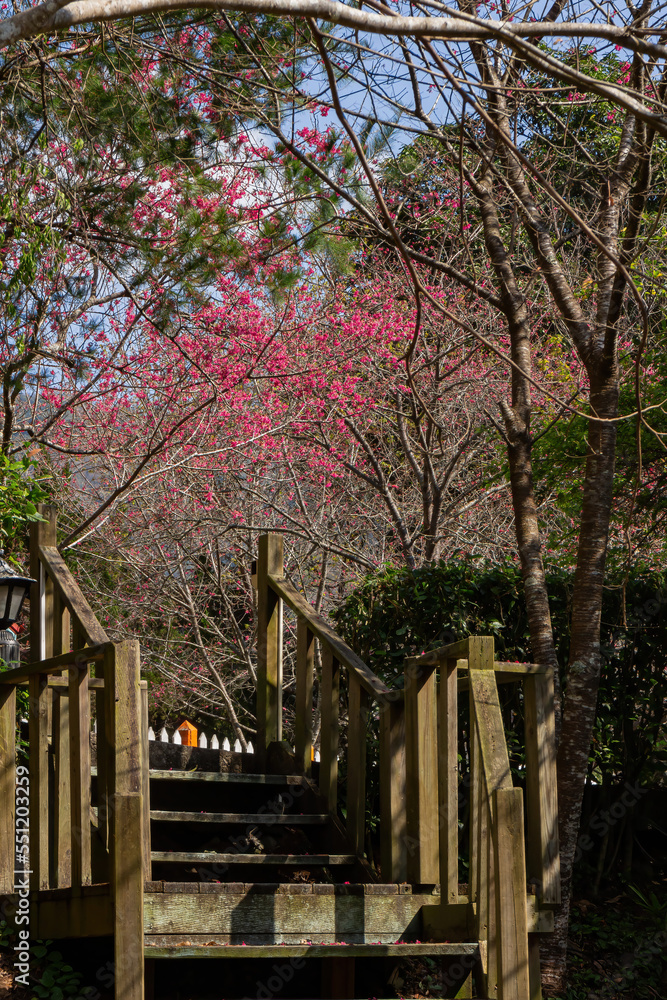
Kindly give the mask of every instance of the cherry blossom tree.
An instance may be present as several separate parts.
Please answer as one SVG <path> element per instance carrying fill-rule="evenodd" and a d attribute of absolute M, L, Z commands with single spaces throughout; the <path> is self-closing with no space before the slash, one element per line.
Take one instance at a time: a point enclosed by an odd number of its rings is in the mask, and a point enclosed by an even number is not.
<path fill-rule="evenodd" d="M 346 474 L 373 492 L 407 559 L 427 558 L 441 541 L 434 515 L 455 485 L 458 446 L 477 447 L 480 405 L 471 408 L 470 439 L 453 420 L 451 437 L 425 449 L 423 440 L 444 424 L 432 363 L 442 343 L 484 360 L 483 409 L 504 444 L 534 659 L 557 669 L 544 568 L 543 489 L 535 477 L 536 446 L 563 417 L 584 420 L 571 647 L 565 678 L 559 758 L 559 789 L 564 895 L 546 978 L 557 991 L 563 988 L 570 884 L 601 664 L 599 639 L 602 589 L 612 524 L 618 424 L 632 420 L 636 429 L 636 496 L 644 485 L 643 451 L 647 440 L 662 448 L 662 430 L 651 421 L 644 390 L 659 335 L 663 284 L 651 261 L 665 200 L 653 197 L 653 181 L 663 175 L 665 120 L 664 10 L 659 4 L 607 3 L 590 14 L 576 4 L 521 5 L 366 4 L 359 8 L 329 0 L 236 0 L 196 5 L 210 11 L 189 17 L 185 0 L 123 0 L 110 6 L 94 0 L 54 1 L 12 13 L 0 24 L 0 42 L 29 59 L 29 40 L 40 34 L 37 79 L 67 39 L 73 51 L 92 43 L 82 24 L 112 21 L 121 47 L 136 46 L 141 93 L 156 82 L 189 113 L 195 95 L 205 120 L 215 123 L 228 99 L 273 141 L 262 169 L 282 211 L 257 222 L 250 253 L 245 229 L 234 245 L 234 279 L 189 282 L 186 305 L 172 264 L 178 259 L 178 226 L 169 227 L 169 199 L 157 210 L 157 183 L 166 183 L 180 205 L 187 188 L 160 176 L 137 200 L 148 221 L 146 248 L 173 246 L 174 255 L 162 271 L 146 255 L 141 299 L 111 256 L 106 296 L 125 292 L 118 327 L 124 391 L 105 381 L 98 401 L 82 396 L 83 406 L 104 406 L 126 435 L 104 434 L 102 422 L 72 417 L 71 427 L 91 427 L 90 455 L 113 454 L 117 484 L 110 492 L 98 485 L 95 462 L 82 472 L 101 493 L 66 542 L 82 538 L 121 495 L 159 475 L 152 465 L 168 446 L 190 463 L 213 453 L 222 415 L 236 419 L 235 392 L 252 424 L 229 435 L 266 484 L 276 475 L 279 436 L 288 440 L 286 462 L 309 468 L 328 483 Z M 343 368 L 336 378 L 309 387 L 302 322 L 313 315 L 302 299 L 290 297 L 285 319 L 261 310 L 250 330 L 211 314 L 213 375 L 187 337 L 197 318 L 243 294 L 239 272 L 260 274 L 254 252 L 266 237 L 262 265 L 285 293 L 290 246 L 326 256 L 341 269 L 335 243 L 354 211 L 354 232 L 393 255 L 393 285 L 408 302 L 403 317 L 398 294 L 391 303 L 406 396 L 391 397 L 383 355 L 374 360 L 378 407 L 356 403 L 359 371 Z M 400 149 L 419 136 L 430 154 L 428 195 L 446 203 L 452 228 L 446 238 L 424 239 L 422 206 L 412 194 L 407 226 L 403 201 L 394 202 L 386 184 L 389 160 L 401 171 L 409 165 Z M 60 268 L 59 221 L 43 190 L 45 221 L 33 234 L 31 200 L 23 206 L 28 249 L 13 251 L 17 288 L 37 287 L 30 271 L 38 257 Z M 67 436 L 72 380 L 58 374 L 44 403 L 59 423 L 54 447 L 73 452 Z M 22 322 L 30 310 L 30 331 L 43 328 L 42 292 L 14 307 Z M 372 282 L 348 245 L 348 285 Z M 20 218 L 20 184 L 14 185 L 4 229 L 13 240 L 12 217 Z M 136 360 L 153 375 L 148 391 L 132 381 Z M 411 515 L 402 516 L 394 497 L 412 490 Z M 176 127 L 163 133 L 161 150 L 183 137 Z M 174 29 L 148 15 L 174 10 Z M 296 358 L 301 385 L 287 392 Z M 186 411 L 176 407 L 187 371 Z M 127 163 L 113 161 L 118 188 Z M 421 520 L 413 522 L 416 495 L 422 502 Z M 31 364 L 44 355 L 44 341 L 38 341 Z M 629 500 L 626 537 L 636 504 Z M 506 374 L 497 389 L 496 362 Z M 95 231 L 87 222 L 89 255 Z M 59 183 L 67 166 L 53 167 Z M 131 28 L 118 19 L 137 16 Z"/>

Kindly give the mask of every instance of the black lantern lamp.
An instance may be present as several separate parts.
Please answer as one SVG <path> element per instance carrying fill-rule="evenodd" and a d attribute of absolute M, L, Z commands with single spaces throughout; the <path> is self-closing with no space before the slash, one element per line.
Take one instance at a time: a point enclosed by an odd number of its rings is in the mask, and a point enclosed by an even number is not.
<path fill-rule="evenodd" d="M 29 591 L 31 585 L 36 581 L 19 575 L 4 558 L 0 549 L 0 658 L 10 668 L 18 666 L 20 661 L 20 652 L 16 633 L 11 627 L 18 619 L 24 600 Z"/>

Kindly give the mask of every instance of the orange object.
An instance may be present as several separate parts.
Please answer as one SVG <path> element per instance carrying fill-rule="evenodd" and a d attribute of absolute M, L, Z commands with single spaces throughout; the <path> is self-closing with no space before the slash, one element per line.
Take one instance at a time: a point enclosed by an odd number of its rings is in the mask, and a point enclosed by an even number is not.
<path fill-rule="evenodd" d="M 197 746 L 197 739 L 198 733 L 196 727 L 187 720 L 184 720 L 182 724 L 178 727 L 178 731 L 181 738 L 181 744 L 187 746 Z"/>

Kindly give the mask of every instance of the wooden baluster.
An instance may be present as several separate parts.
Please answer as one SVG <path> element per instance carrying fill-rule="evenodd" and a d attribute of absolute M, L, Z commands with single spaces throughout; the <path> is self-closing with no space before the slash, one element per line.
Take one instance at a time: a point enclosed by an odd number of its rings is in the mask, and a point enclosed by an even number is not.
<path fill-rule="evenodd" d="M 503 1000 L 523 1000 L 530 996 L 526 895 L 527 891 L 524 838 L 523 792 L 519 787 L 495 790 L 493 797 L 494 825 L 494 852 L 496 876 L 496 928 L 498 932 L 498 996 Z"/>
<path fill-rule="evenodd" d="M 108 743 L 106 731 L 105 704 L 105 694 L 104 689 L 96 689 L 95 694 L 96 746 L 98 823 L 97 833 L 106 857 L 106 870 L 103 878 L 99 881 L 108 881 L 110 874 L 109 812 L 110 808 L 108 778 Z M 96 665 L 96 676 L 103 675 L 103 666 Z"/>
<path fill-rule="evenodd" d="M 30 661 L 34 662 L 53 656 L 54 618 L 54 587 L 53 582 L 46 573 L 39 557 L 39 546 L 56 546 L 57 511 L 55 507 L 39 503 L 37 510 L 45 520 L 32 523 L 30 527 L 30 576 L 37 581 L 31 586 L 30 597 Z M 46 707 L 47 719 L 47 736 L 51 736 L 53 731 L 51 698 L 48 698 Z"/>
<path fill-rule="evenodd" d="M 457 687 L 457 660 L 447 660 L 440 663 L 440 680 L 438 694 L 438 767 L 440 816 L 440 877 L 442 902 L 456 903 L 458 899 L 458 714 Z"/>
<path fill-rule="evenodd" d="M 110 817 L 112 856 L 112 891 L 114 907 L 115 996 L 128 1000 L 144 1000 L 144 937 L 143 914 L 144 857 L 142 774 L 140 671 L 139 643 L 134 640 L 107 646 L 104 663 L 106 723 L 107 741 L 110 749 L 109 780 L 113 793 Z"/>
<path fill-rule="evenodd" d="M 485 783 L 483 789 L 483 822 L 481 828 L 483 837 L 482 854 L 485 873 L 485 878 L 482 890 L 485 900 L 483 913 L 486 920 L 487 962 L 486 992 L 489 997 L 501 996 L 498 991 L 498 984 L 500 976 L 499 963 L 498 936 L 502 929 L 498 924 L 497 903 L 499 887 L 497 881 L 497 872 L 495 856 L 497 829 L 492 812 L 492 802 L 488 795 Z M 478 901 L 478 908 L 482 908 Z"/>
<path fill-rule="evenodd" d="M 52 744 L 54 759 L 54 781 L 55 799 L 52 818 L 53 843 L 52 860 L 54 886 L 59 888 L 71 885 L 71 801 L 70 768 L 69 698 L 66 689 L 53 688 L 53 731 Z M 59 594 L 55 589 L 53 601 L 53 655 L 59 655 L 70 650 L 70 613 L 63 604 Z"/>
<path fill-rule="evenodd" d="M 365 835 L 366 792 L 366 738 L 369 704 L 368 694 L 352 671 L 348 671 L 348 738 L 347 761 L 347 830 L 355 852 L 360 855 L 364 853 Z"/>
<path fill-rule="evenodd" d="M 470 859 L 468 895 L 471 903 L 476 902 L 478 898 L 479 867 L 480 863 L 479 852 L 480 839 L 479 834 L 480 811 L 479 804 L 480 791 L 479 770 L 480 766 L 478 737 L 474 711 L 472 689 L 469 698 L 470 710 L 469 739 L 470 764 L 468 793 L 469 797 L 469 855 Z"/>
<path fill-rule="evenodd" d="M 311 776 L 312 770 L 313 710 L 314 648 L 314 637 L 305 620 L 299 617 L 297 621 L 296 693 L 295 759 L 297 771 L 307 776 Z"/>
<path fill-rule="evenodd" d="M 53 723 L 54 785 L 55 801 L 52 819 L 53 827 L 53 847 L 52 851 L 53 883 L 55 887 L 60 888 L 71 885 L 71 798 L 69 696 L 67 689 L 53 688 Z"/>
<path fill-rule="evenodd" d="M 407 844 L 405 716 L 402 693 L 400 699 L 385 702 L 380 708 L 380 825 L 382 878 L 386 882 L 403 882 L 407 880 Z"/>
<path fill-rule="evenodd" d="M 257 703 L 258 751 L 265 751 L 269 743 L 282 740 L 282 602 L 268 585 L 268 574 L 281 577 L 283 573 L 283 539 L 281 535 L 264 535 L 259 538 L 257 568 Z"/>
<path fill-rule="evenodd" d="M 48 706 L 50 695 L 47 675 L 35 674 L 29 677 L 29 760 L 30 782 L 30 848 L 31 888 L 35 890 L 49 888 L 49 802 L 48 787 L 49 783 L 48 764 Z"/>
<path fill-rule="evenodd" d="M 527 868 L 528 878 L 539 882 L 539 898 L 541 902 L 556 904 L 560 902 L 560 878 L 558 828 L 558 809 L 556 779 L 556 761 L 553 674 L 550 670 L 547 674 L 525 676 L 524 684 L 524 701 L 526 760 Z"/>
<path fill-rule="evenodd" d="M 17 835 L 25 833 L 25 825 L 23 816 L 20 828 L 15 828 L 16 776 L 16 688 L 10 684 L 0 685 L 0 895 L 13 893 L 15 885 L 15 851 Z M 26 783 L 24 777 L 20 784 L 25 788 Z M 21 799 L 19 804 L 22 808 L 25 804 Z"/>
<path fill-rule="evenodd" d="M 437 695 L 435 671 L 432 667 L 422 669 L 412 665 L 406 668 L 404 689 L 406 729 L 406 778 L 408 845 L 408 877 L 412 882 L 435 884 L 439 881 L 438 762 L 437 723 Z"/>
<path fill-rule="evenodd" d="M 143 829 L 143 863 L 145 880 L 150 881 L 152 874 L 151 848 L 150 813 L 150 771 L 148 731 L 149 727 L 148 698 L 148 681 L 140 681 L 141 723 L 141 786 L 143 813 L 142 821 Z"/>
<path fill-rule="evenodd" d="M 330 812 L 336 815 L 337 805 L 338 763 L 337 759 L 339 740 L 339 700 L 340 666 L 328 644 L 322 642 L 321 715 L 320 756 L 320 775 L 319 784 L 320 790 L 326 801 Z"/>
<path fill-rule="evenodd" d="M 69 669 L 70 772 L 71 814 L 71 883 L 73 887 L 80 887 L 91 883 L 91 787 L 90 762 L 90 699 L 88 685 L 90 668 L 81 655 L 80 662 Z"/>

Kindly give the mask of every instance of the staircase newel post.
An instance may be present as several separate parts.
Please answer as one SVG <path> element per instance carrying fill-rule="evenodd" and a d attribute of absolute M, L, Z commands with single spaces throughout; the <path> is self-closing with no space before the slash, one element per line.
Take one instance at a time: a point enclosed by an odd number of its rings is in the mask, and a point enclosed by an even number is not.
<path fill-rule="evenodd" d="M 48 742 L 52 726 L 51 694 L 48 688 L 48 678 L 36 674 L 29 682 L 29 757 L 31 798 L 30 811 L 30 827 L 31 889 L 44 889 L 49 887 L 49 835 Z M 47 520 L 32 523 L 30 529 L 30 575 L 36 581 L 30 588 L 30 661 L 36 662 L 52 655 L 53 603 L 53 584 L 46 572 L 40 558 L 40 546 L 56 545 L 56 513 L 54 508 L 40 504 L 37 512 Z"/>
<path fill-rule="evenodd" d="M 110 835 L 112 875 L 111 880 L 114 916 L 115 1000 L 144 1000 L 144 929 L 143 922 L 144 850 L 142 772 L 148 752 L 142 744 L 139 642 L 132 640 L 119 643 L 109 643 L 105 651 L 104 667 L 107 751 L 108 755 L 107 775 L 111 792 Z"/>
<path fill-rule="evenodd" d="M 406 746 L 406 790 L 408 865 L 408 878 L 415 883 L 437 884 L 440 878 L 438 800 L 437 694 L 436 677 L 433 667 L 422 667 L 416 658 L 406 658 L 404 687 Z"/>
<path fill-rule="evenodd" d="M 392 691 L 393 698 L 389 698 L 380 708 L 380 808 L 381 868 L 383 881 L 400 883 L 407 881 L 407 850 L 405 717 L 403 691 Z"/>
<path fill-rule="evenodd" d="M 282 602 L 272 589 L 269 582 L 269 576 L 283 577 L 283 539 L 281 535 L 268 534 L 260 537 L 258 547 L 257 580 L 257 741 L 261 752 L 265 752 L 269 744 L 282 740 Z"/>

